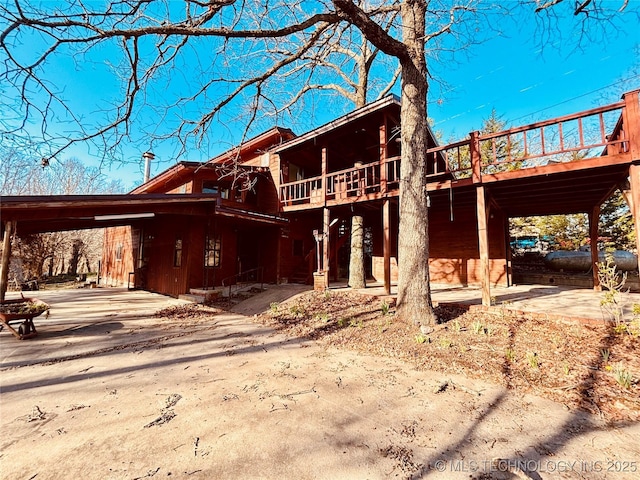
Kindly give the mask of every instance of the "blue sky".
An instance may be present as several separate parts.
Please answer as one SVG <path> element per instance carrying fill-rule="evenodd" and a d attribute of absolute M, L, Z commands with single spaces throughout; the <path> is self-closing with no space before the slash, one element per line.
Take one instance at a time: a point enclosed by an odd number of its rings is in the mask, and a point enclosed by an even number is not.
<path fill-rule="evenodd" d="M 640 88 L 640 30 L 639 26 L 640 0 L 630 0 L 624 15 L 619 17 L 614 24 L 602 22 L 587 30 L 588 36 L 577 42 L 578 19 L 571 14 L 562 19 L 548 39 L 544 30 L 532 14 L 515 14 L 511 19 L 502 17 L 492 29 L 482 30 L 482 41 L 457 52 L 456 60 L 428 61 L 435 79 L 430 88 L 428 116 L 445 141 L 464 138 L 471 130 L 479 129 L 493 108 L 508 125 L 520 125 L 617 101 L 623 91 Z M 64 86 L 65 95 L 75 106 L 74 112 L 95 121 L 101 118 L 100 108 L 107 104 L 117 85 L 109 76 L 106 62 L 117 63 L 118 58 L 111 50 L 103 50 L 97 54 L 105 59 L 60 57 L 50 65 L 50 79 Z M 152 167 L 152 176 L 181 160 L 205 161 L 231 147 L 241 139 L 242 123 L 233 121 L 240 112 L 232 108 L 219 117 L 225 121 L 214 124 L 208 141 L 179 158 L 175 157 L 176 145 L 169 141 L 157 142 L 151 146 L 158 160 Z M 143 169 L 141 154 L 146 148 L 125 144 L 116 162 L 99 164 L 104 173 L 112 178 L 121 180 L 127 190 L 141 183 Z M 164 91 L 161 84 L 150 96 L 156 97 L 181 95 L 179 88 L 189 83 L 189 68 L 187 62 L 173 75 L 180 78 Z M 62 153 L 63 157 L 75 156 L 90 165 L 99 166 L 94 147 L 77 145 Z M 325 115 L 315 115 L 312 122 L 278 125 L 290 128 L 299 134 L 334 118 L 336 110 L 328 109 Z M 136 125 L 150 125 L 160 113 L 147 111 L 136 119 L 131 137 L 137 137 Z M 34 43 L 29 41 L 21 54 L 29 55 Z M 64 131 L 66 118 L 60 114 L 58 129 Z M 615 5 L 622 4 L 622 0 L 602 0 Z M 186 116 L 199 106 L 183 110 Z M 36 132 L 38 125 L 30 125 L 31 130 Z M 264 130 L 267 125 L 263 122 L 258 130 Z M 504 5 L 512 5 L 508 0 L 503 0 Z M 570 10 L 573 2 L 566 2 Z"/>

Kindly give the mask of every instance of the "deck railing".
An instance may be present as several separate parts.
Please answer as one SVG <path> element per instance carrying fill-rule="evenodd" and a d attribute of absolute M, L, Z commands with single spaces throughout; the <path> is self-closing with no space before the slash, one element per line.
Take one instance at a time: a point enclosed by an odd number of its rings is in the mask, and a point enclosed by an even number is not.
<path fill-rule="evenodd" d="M 441 178 L 458 179 L 472 178 L 474 182 L 481 182 L 483 176 L 561 163 L 573 162 L 605 155 L 614 155 L 630 152 L 629 132 L 625 130 L 624 122 L 637 123 L 638 119 L 626 119 L 627 114 L 625 106 L 638 102 L 638 91 L 625 94 L 625 100 L 610 105 L 499 132 L 481 135 L 473 131 L 468 139 L 427 150 L 428 181 L 436 181 Z M 329 173 L 325 177 L 319 176 L 295 182 L 286 183 L 281 186 L 281 201 L 285 206 L 290 205 L 314 203 L 319 204 L 325 201 L 351 197 L 361 197 L 367 194 L 390 193 L 399 188 L 400 172 L 400 156 L 377 162 Z M 323 178 L 327 182 L 323 190 Z M 634 127 L 627 125 L 626 130 Z"/>
<path fill-rule="evenodd" d="M 305 204 L 311 204 L 322 203 L 325 199 L 330 200 L 379 193 L 384 190 L 389 191 L 397 190 L 399 186 L 400 174 L 400 157 L 394 157 L 385 160 L 383 166 L 379 163 L 373 163 L 329 173 L 326 177 L 326 189 L 321 188 L 324 180 L 322 176 L 316 176 L 301 180 L 284 184 L 280 188 L 280 198 L 282 203 L 287 206 Z M 381 175 L 383 167 L 385 176 Z"/>

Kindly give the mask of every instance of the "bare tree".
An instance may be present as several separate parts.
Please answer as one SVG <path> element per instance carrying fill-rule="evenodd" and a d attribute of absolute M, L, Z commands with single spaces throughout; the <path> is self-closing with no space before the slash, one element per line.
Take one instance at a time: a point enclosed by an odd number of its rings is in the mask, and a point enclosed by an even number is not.
<path fill-rule="evenodd" d="M 105 4 L 72 2 L 59 9 L 57 2 L 14 1 L 0 6 L 0 50 L 5 56 L 0 82 L 17 93 L 17 102 L 6 106 L 22 121 L 5 125 L 7 134 L 16 136 L 38 124 L 42 140 L 53 147 L 45 156 L 52 157 L 77 142 L 95 141 L 108 158 L 125 141 L 159 141 L 169 138 L 180 138 L 183 151 L 204 145 L 214 128 L 234 119 L 225 113 L 245 107 L 246 125 L 256 120 L 259 111 L 267 116 L 282 114 L 282 108 L 297 97 L 281 98 L 281 79 L 287 79 L 287 91 L 303 92 L 309 67 L 321 72 L 326 53 L 343 49 L 343 40 L 357 31 L 363 48 L 397 59 L 401 73 L 401 171 L 398 315 L 409 321 L 427 323 L 434 321 L 429 288 L 427 197 L 426 193 L 427 95 L 430 80 L 426 48 L 466 27 L 465 18 L 476 11 L 481 0 L 335 0 L 319 2 L 272 0 L 241 2 L 234 0 L 187 0 L 183 2 L 122 0 Z M 114 106 L 85 119 L 61 87 L 52 81 L 54 59 L 74 59 L 80 72 L 86 61 L 105 74 L 105 81 L 121 82 L 118 97 L 100 99 Z M 554 6 L 534 2 L 532 6 L 547 11 Z M 63 132 L 55 126 L 61 120 L 68 124 Z M 153 111 L 153 120 L 141 113 Z M 372 58 L 364 51 L 362 59 Z"/>
<path fill-rule="evenodd" d="M 38 161 L 25 156 L 15 149 L 0 149 L 0 195 L 41 195 L 64 194 L 119 193 L 123 190 L 120 182 L 109 180 L 95 168 L 87 167 L 75 157 L 44 167 Z M 21 237 L 19 230 L 12 251 L 15 258 L 19 259 L 23 270 L 22 275 L 28 279 L 42 277 L 45 272 L 51 275 L 62 273 L 77 274 L 79 270 L 91 271 L 97 268 L 97 259 L 101 256 L 103 229 L 93 230 L 58 232 L 28 235 Z"/>

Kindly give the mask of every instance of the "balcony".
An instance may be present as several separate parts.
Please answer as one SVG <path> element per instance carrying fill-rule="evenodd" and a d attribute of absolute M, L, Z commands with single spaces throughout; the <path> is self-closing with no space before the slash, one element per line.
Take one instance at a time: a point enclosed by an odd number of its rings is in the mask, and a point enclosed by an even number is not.
<path fill-rule="evenodd" d="M 499 132 L 481 135 L 477 132 L 471 132 L 468 139 L 427 150 L 427 183 L 447 182 L 449 186 L 488 183 L 510 178 L 538 175 L 542 172 L 568 171 L 598 164 L 628 163 L 640 159 L 640 141 L 640 108 L 638 104 L 638 90 L 624 94 L 624 100 L 610 105 Z M 293 182 L 280 185 L 280 202 L 285 211 L 369 200 L 398 195 L 400 179 L 400 156 L 370 163 Z"/>

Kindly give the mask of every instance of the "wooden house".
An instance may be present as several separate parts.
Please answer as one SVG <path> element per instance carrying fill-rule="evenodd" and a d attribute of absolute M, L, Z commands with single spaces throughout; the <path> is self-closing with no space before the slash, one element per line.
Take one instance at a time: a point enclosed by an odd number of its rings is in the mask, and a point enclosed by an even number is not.
<path fill-rule="evenodd" d="M 126 260 L 130 263 L 119 274 L 112 255 L 113 245 L 129 245 L 110 231 L 104 261 L 105 275 L 122 283 L 127 272 L 136 271 L 136 284 L 144 288 L 174 295 L 196 288 L 219 286 L 224 279 L 262 267 L 266 282 L 311 282 L 313 271 L 328 272 L 328 281 L 347 276 L 350 220 L 353 215 L 364 216 L 368 275 L 388 285 L 397 278 L 398 215 L 400 148 L 400 101 L 391 95 L 297 137 L 287 130 L 273 129 L 204 165 L 180 163 L 133 191 L 133 195 L 150 193 L 201 194 L 217 195 L 221 206 L 265 216 L 261 221 L 238 212 L 204 218 L 182 216 L 170 219 L 160 228 L 156 219 L 143 228 L 126 232 L 137 246 Z M 479 284 L 508 286 L 510 282 L 510 252 L 508 238 L 508 218 L 517 216 L 583 212 L 595 216 L 600 205 L 616 187 L 627 179 L 632 162 L 630 145 L 632 113 L 638 94 L 632 91 L 621 103 L 486 136 L 473 131 L 466 141 L 439 147 L 431 137 L 428 152 L 428 179 L 425 186 L 429 192 L 430 272 L 432 282 L 460 285 Z M 233 175 L 220 178 L 220 163 L 232 163 L 235 158 L 240 172 L 249 172 L 256 181 L 251 187 L 238 181 L 233 192 L 228 187 Z"/>
<path fill-rule="evenodd" d="M 107 230 L 101 276 L 110 284 L 127 285 L 176 296 L 194 289 L 209 289 L 242 280 L 262 280 L 266 282 L 310 282 L 317 270 L 327 282 L 346 275 L 349 257 L 349 228 L 352 215 L 363 216 L 368 274 L 383 283 L 388 291 L 397 273 L 399 226 L 398 202 L 400 191 L 400 101 L 391 95 L 297 137 L 288 129 L 274 128 L 205 163 L 180 162 L 126 195 L 90 197 L 5 197 L 2 204 L 3 227 L 14 221 L 18 233 L 104 226 Z M 488 135 L 472 132 L 461 142 L 438 146 L 432 135 L 426 155 L 429 169 L 425 184 L 429 197 L 430 281 L 458 285 L 483 285 L 483 303 L 490 303 L 490 286 L 511 284 L 508 219 L 519 216 L 588 213 L 592 238 L 597 238 L 599 207 L 617 187 L 626 190 L 635 220 L 640 214 L 640 111 L 637 91 L 631 91 L 613 104 Z M 594 286 L 598 287 L 597 268 L 593 271 Z M 594 268 L 598 252 L 593 249 Z"/>

